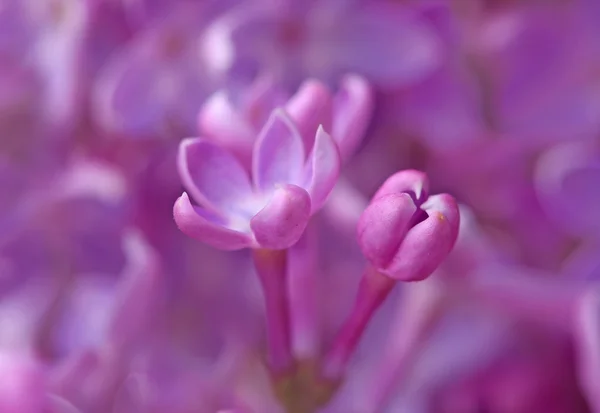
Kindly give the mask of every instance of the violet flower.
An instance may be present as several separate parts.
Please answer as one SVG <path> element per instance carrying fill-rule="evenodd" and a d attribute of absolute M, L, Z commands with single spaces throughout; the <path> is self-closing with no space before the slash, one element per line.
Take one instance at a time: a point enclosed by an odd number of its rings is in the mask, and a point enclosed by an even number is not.
<path fill-rule="evenodd" d="M 272 80 L 264 77 L 257 80 L 249 87 L 244 89 L 242 96 L 237 98 L 237 102 L 223 90 L 212 95 L 201 108 L 198 118 L 200 133 L 235 153 L 244 163 L 250 163 L 252 146 L 259 131 L 266 121 L 271 111 L 277 106 L 283 106 L 298 127 L 306 149 L 312 148 L 314 141 L 314 132 L 320 123 L 326 130 L 331 131 L 331 136 L 336 141 L 343 161 L 348 160 L 360 144 L 371 119 L 374 103 L 373 91 L 367 80 L 358 75 L 346 75 L 341 80 L 335 94 L 324 84 L 314 79 L 304 81 L 294 95 L 288 97 L 286 91 L 274 84 Z"/>
<path fill-rule="evenodd" d="M 184 233 L 217 248 L 228 250 L 247 248 L 285 249 L 295 244 L 303 232 L 311 215 L 320 209 L 334 185 L 339 172 L 340 162 L 336 144 L 322 127 L 317 130 L 313 149 L 306 160 L 303 142 L 295 124 L 283 110 L 275 110 L 263 128 L 255 144 L 252 162 L 252 183 L 243 167 L 234 156 L 210 141 L 203 139 L 187 139 L 180 145 L 179 162 L 180 173 L 185 186 L 191 195 L 202 206 L 194 206 L 186 192 L 176 201 L 174 208 L 175 221 Z"/>
<path fill-rule="evenodd" d="M 204 98 L 211 92 L 215 79 L 207 75 L 203 69 L 204 62 L 196 47 L 205 23 L 202 13 L 204 6 L 180 3 L 171 8 L 167 14 L 146 29 L 112 56 L 111 60 L 102 69 L 96 81 L 93 93 L 93 112 L 95 119 L 105 131 L 119 135 L 141 138 L 169 137 L 193 132 L 196 113 Z"/>
<path fill-rule="evenodd" d="M 214 73 L 225 73 L 234 78 L 250 78 L 257 73 L 272 76 L 278 81 L 291 88 L 297 87 L 304 79 L 314 77 L 333 85 L 339 77 L 348 72 L 361 74 L 378 86 L 392 88 L 418 81 L 431 72 L 438 64 L 440 57 L 440 44 L 433 30 L 421 19 L 417 12 L 409 7 L 385 2 L 343 2 L 336 0 L 318 1 L 310 0 L 301 2 L 296 1 L 243 3 L 213 22 L 209 28 L 203 46 L 204 53 L 211 56 L 210 66 Z"/>
<path fill-rule="evenodd" d="M 293 246 L 302 236 L 311 216 L 321 208 L 337 179 L 341 165 L 336 144 L 320 125 L 317 129 L 312 150 L 307 159 L 302 138 L 294 123 L 282 109 L 276 109 L 264 126 L 255 144 L 252 161 L 252 182 L 243 166 L 233 155 L 210 141 L 203 139 L 189 139 L 181 142 L 179 157 L 180 174 L 186 188 L 201 206 L 193 206 L 186 192 L 174 204 L 174 219 L 183 233 L 219 249 L 232 250 L 252 247 L 255 267 L 263 288 L 267 317 L 270 367 L 277 374 L 287 371 L 292 363 L 290 336 L 288 296 L 286 283 L 287 261 L 286 249 Z"/>
<path fill-rule="evenodd" d="M 600 228 L 600 192 L 596 183 L 600 177 L 600 146 L 592 139 L 587 139 L 562 143 L 553 147 L 542 154 L 538 161 L 535 179 L 536 189 L 543 208 L 551 218 L 561 226 L 566 232 L 579 236 L 597 239 Z"/>

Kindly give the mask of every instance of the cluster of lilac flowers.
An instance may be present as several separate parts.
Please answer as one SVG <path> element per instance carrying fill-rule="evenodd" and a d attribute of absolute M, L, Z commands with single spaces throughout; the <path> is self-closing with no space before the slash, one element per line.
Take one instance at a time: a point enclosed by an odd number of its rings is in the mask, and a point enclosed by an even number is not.
<path fill-rule="evenodd" d="M 0 413 L 600 413 L 600 0 L 0 0 Z"/>

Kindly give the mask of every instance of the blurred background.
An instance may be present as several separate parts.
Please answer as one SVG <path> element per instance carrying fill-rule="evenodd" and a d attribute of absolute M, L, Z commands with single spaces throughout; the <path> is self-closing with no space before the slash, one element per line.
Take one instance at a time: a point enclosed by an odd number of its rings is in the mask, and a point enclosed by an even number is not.
<path fill-rule="evenodd" d="M 375 100 L 373 118 L 361 146 L 343 170 L 342 185 L 334 209 L 339 219 L 319 218 L 320 317 L 324 344 L 332 337 L 351 305 L 364 261 L 355 242 L 351 221 L 356 199 L 367 200 L 390 174 L 410 167 L 428 172 L 433 193 L 447 192 L 458 198 L 463 212 L 459 243 L 424 294 L 444 296 L 429 332 L 410 353 L 411 363 L 395 381 L 381 412 L 522 413 L 600 412 L 600 301 L 596 285 L 600 278 L 600 0 L 0 0 L 0 412 L 216 412 L 222 409 L 257 413 L 282 412 L 261 361 L 265 345 L 261 293 L 246 252 L 224 253 L 198 243 L 179 233 L 172 219 L 172 205 L 182 191 L 175 161 L 179 141 L 204 134 L 198 115 L 204 102 L 219 91 L 242 113 L 264 91 L 277 103 L 292 95 L 306 79 L 317 79 L 336 91 L 344 74 L 360 74 L 372 84 Z M 369 329 L 345 383 L 323 412 L 376 412 L 374 407 L 359 408 L 363 387 L 373 378 L 378 350 L 406 317 L 407 288 L 400 286 Z"/>

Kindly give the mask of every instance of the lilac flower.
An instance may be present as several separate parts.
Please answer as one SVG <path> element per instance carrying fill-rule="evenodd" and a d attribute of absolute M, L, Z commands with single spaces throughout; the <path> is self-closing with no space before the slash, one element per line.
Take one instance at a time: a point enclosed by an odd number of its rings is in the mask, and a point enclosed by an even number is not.
<path fill-rule="evenodd" d="M 455 200 L 447 194 L 428 196 L 428 178 L 420 171 L 409 170 L 399 172 L 385 181 L 361 216 L 358 225 L 358 242 L 369 263 L 360 282 L 356 302 L 324 360 L 324 376 L 335 379 L 339 378 L 373 314 L 379 308 L 394 286 L 396 280 L 411 281 L 423 280 L 433 272 L 449 254 L 457 239 L 460 216 Z"/>
<path fill-rule="evenodd" d="M 216 20 L 208 30 L 203 50 L 212 57 L 211 68 L 217 73 L 227 73 L 236 78 L 251 78 L 254 73 L 269 75 L 286 85 L 293 88 L 306 78 L 314 77 L 332 84 L 342 75 L 348 72 L 361 74 L 378 86 L 395 87 L 416 81 L 427 75 L 438 63 L 440 55 L 440 44 L 433 31 L 410 8 L 383 2 L 353 2 L 349 4 L 335 0 L 311 1 L 302 2 L 261 2 L 240 5 Z"/>
<path fill-rule="evenodd" d="M 333 97 L 327 86 L 316 80 L 308 80 L 302 83 L 297 92 L 287 100 L 285 91 L 273 84 L 271 80 L 263 78 L 257 80 L 247 89 L 236 105 L 224 91 L 220 91 L 211 96 L 202 107 L 199 114 L 199 130 L 207 137 L 232 151 L 243 161 L 249 163 L 251 156 L 251 150 L 258 132 L 266 121 L 272 109 L 282 104 L 286 111 L 298 126 L 306 149 L 312 148 L 314 141 L 314 131 L 320 124 L 331 131 L 331 135 L 337 143 L 343 160 L 347 160 L 356 150 L 363 138 L 373 111 L 373 93 L 369 84 L 365 79 L 357 75 L 346 75 L 342 79 L 338 90 Z"/>
<path fill-rule="evenodd" d="M 600 221 L 598 214 L 600 203 L 600 193 L 595 184 L 600 176 L 600 153 L 598 145 L 593 139 L 574 141 L 555 146 L 543 154 L 538 161 L 536 177 L 536 189 L 544 209 L 552 219 L 558 223 L 567 232 L 581 236 L 596 237 L 598 233 Z"/>
<path fill-rule="evenodd" d="M 138 351 L 140 345 L 148 335 L 148 328 L 159 303 L 161 287 L 159 264 L 154 252 L 137 233 L 127 233 L 123 240 L 123 245 L 129 262 L 118 282 L 106 283 L 89 276 L 79 278 L 80 285 L 73 289 L 72 295 L 64 305 L 65 311 L 56 327 L 58 345 L 64 353 L 50 375 L 49 387 L 52 393 L 61 397 L 79 407 L 84 411 L 103 411 L 118 389 L 129 368 L 132 358 Z M 104 306 L 103 314 L 99 313 L 98 303 Z M 77 342 L 85 336 L 89 342 Z M 91 284 L 86 289 L 84 281 Z M 97 296 L 101 299 L 92 304 Z"/>
<path fill-rule="evenodd" d="M 157 22 L 150 26 L 111 58 L 109 63 L 105 65 L 96 81 L 93 97 L 93 109 L 96 120 L 106 131 L 120 135 L 145 138 L 160 136 L 169 136 L 190 133 L 194 130 L 196 113 L 203 99 L 211 92 L 215 80 L 205 73 L 203 60 L 198 51 L 196 45 L 203 28 L 202 7 L 188 4 L 179 4 Z"/>
<path fill-rule="evenodd" d="M 429 276 L 448 254 L 452 248 L 458 235 L 459 217 L 458 208 L 453 198 L 447 194 L 428 196 L 428 181 L 424 174 L 414 171 L 402 171 L 387 179 L 375 195 L 359 221 L 358 228 L 359 244 L 364 254 L 378 271 L 392 278 L 407 281 L 421 280 Z"/>
<path fill-rule="evenodd" d="M 285 249 L 294 244 L 302 234 L 311 215 L 321 208 L 337 179 L 340 162 L 336 144 L 321 126 L 317 131 L 313 149 L 306 160 L 302 139 L 294 123 L 285 112 L 276 109 L 263 129 L 254 147 L 252 170 L 252 183 L 242 165 L 229 153 L 209 140 L 195 139 L 186 140 L 180 145 L 179 163 L 180 173 L 186 187 L 192 196 L 202 207 L 193 206 L 186 192 L 175 202 L 174 215 L 179 228 L 188 235 L 221 249 L 232 250 L 250 247 L 254 248 Z"/>

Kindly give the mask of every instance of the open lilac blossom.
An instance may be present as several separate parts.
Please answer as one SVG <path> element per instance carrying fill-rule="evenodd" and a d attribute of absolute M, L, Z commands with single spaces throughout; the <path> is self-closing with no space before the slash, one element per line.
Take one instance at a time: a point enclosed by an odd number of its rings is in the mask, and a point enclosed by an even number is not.
<path fill-rule="evenodd" d="M 232 250 L 250 247 L 256 248 L 285 249 L 294 244 L 302 234 L 311 215 L 321 208 L 336 181 L 339 171 L 339 154 L 335 143 L 322 127 L 316 130 L 314 147 L 306 160 L 302 139 L 294 123 L 285 112 L 276 109 L 264 127 L 254 147 L 252 171 L 253 183 L 239 162 L 228 152 L 212 142 L 201 139 L 191 139 L 183 142 L 180 147 L 179 164 L 181 177 L 188 191 L 202 207 L 193 206 L 186 192 L 177 201 L 174 208 L 175 219 L 180 229 L 188 235 L 221 249 Z"/>

